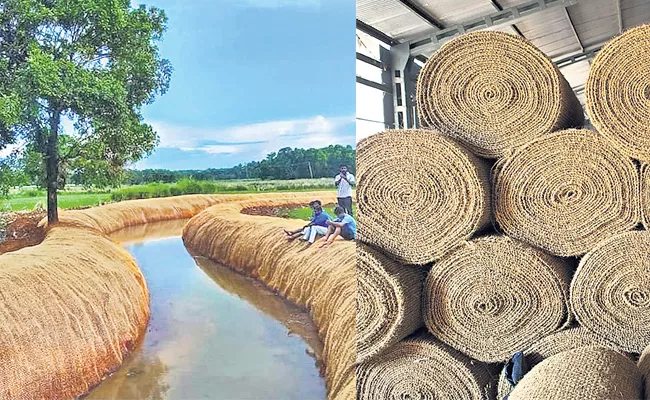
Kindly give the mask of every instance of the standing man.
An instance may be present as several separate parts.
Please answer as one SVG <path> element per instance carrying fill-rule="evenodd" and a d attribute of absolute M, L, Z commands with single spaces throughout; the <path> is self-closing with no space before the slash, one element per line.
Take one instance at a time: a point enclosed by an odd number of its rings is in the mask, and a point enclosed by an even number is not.
<path fill-rule="evenodd" d="M 335 184 L 337 187 L 338 192 L 337 195 L 338 204 L 343 207 L 345 211 L 348 215 L 353 216 L 352 205 L 352 186 L 356 184 L 355 178 L 352 174 L 348 173 L 347 165 L 341 164 L 339 169 L 340 173 L 335 177 Z"/>

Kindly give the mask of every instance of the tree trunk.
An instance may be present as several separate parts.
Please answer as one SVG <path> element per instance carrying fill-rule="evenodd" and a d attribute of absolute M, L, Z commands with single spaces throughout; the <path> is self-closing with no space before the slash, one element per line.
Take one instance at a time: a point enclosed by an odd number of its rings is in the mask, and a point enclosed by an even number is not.
<path fill-rule="evenodd" d="M 50 123 L 50 128 L 49 137 L 47 141 L 46 156 L 47 201 L 48 220 L 48 224 L 52 225 L 58 223 L 57 196 L 59 170 L 58 159 L 58 132 L 61 113 L 57 108 L 53 113 Z"/>

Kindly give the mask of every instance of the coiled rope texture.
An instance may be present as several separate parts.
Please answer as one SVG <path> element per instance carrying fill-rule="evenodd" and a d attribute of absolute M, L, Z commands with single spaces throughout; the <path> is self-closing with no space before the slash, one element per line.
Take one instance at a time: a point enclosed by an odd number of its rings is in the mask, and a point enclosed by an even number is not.
<path fill-rule="evenodd" d="M 540 339 L 564 327 L 570 319 L 568 306 L 569 284 L 569 271 L 564 261 L 550 256 L 532 247 L 504 236 L 488 236 L 463 243 L 433 266 L 426 281 L 423 298 L 423 311 L 425 323 L 430 332 L 440 340 L 475 359 L 485 362 L 504 362 L 517 351 L 527 348 Z"/>
<path fill-rule="evenodd" d="M 416 130 L 394 130 L 380 133 L 360 141 L 357 148 L 358 178 L 357 194 L 359 201 L 358 209 L 359 239 L 391 255 L 401 262 L 408 264 L 425 264 L 437 259 L 459 242 L 490 223 L 489 170 L 485 163 L 452 140 L 430 131 Z"/>
<path fill-rule="evenodd" d="M 571 305 L 580 324 L 601 336 L 617 344 L 625 351 L 640 353 L 650 342 L 650 258 L 650 231 L 634 231 L 615 236 L 601 243 L 583 257 L 574 275 L 571 285 Z"/>
<path fill-rule="evenodd" d="M 618 350 L 617 346 L 609 341 L 596 335 L 583 327 L 574 327 L 550 335 L 538 341 L 524 351 L 525 358 L 528 368 L 532 368 L 547 358 L 559 353 L 581 347 L 588 346 L 598 346 Z M 512 389 L 504 374 L 504 369 L 499 376 L 497 399 L 503 399 Z"/>
<path fill-rule="evenodd" d="M 508 400 L 570 400 L 581 399 L 598 400 L 602 399 L 613 400 L 619 400 L 640 399 L 642 391 L 642 376 L 634 362 L 614 350 L 595 347 L 582 347 L 557 354 L 543 361 L 535 367 L 518 383 L 509 396 Z"/>
<path fill-rule="evenodd" d="M 650 49 L 650 25 L 644 25 L 630 29 L 607 43 L 597 54 L 591 65 L 585 88 L 587 110 L 592 123 L 615 147 L 628 156 L 645 161 L 650 161 L 650 64 L 647 60 Z"/>
<path fill-rule="evenodd" d="M 471 360 L 467 356 L 444 344 L 427 334 L 417 334 L 393 346 L 380 356 L 358 366 L 357 371 L 357 399 L 362 400 L 404 399 L 433 400 L 457 399 L 478 400 L 493 398 L 493 381 L 489 371 L 484 364 Z"/>
<path fill-rule="evenodd" d="M 506 234 L 560 256 L 575 256 L 584 254 L 604 239 L 616 234 L 631 230 L 640 222 L 638 170 L 633 161 L 608 144 L 599 134 L 588 130 L 565 130 L 550 134 L 526 144 L 501 161 L 496 169 L 494 180 L 494 199 L 495 219 Z"/>
<path fill-rule="evenodd" d="M 407 267 L 396 262 L 370 247 L 358 242 L 356 251 L 357 305 L 356 326 L 357 362 L 362 362 L 380 353 L 412 333 L 423 325 L 421 310 L 421 300 L 422 288 L 427 272 L 424 268 Z"/>
<path fill-rule="evenodd" d="M 584 118 L 582 108 L 571 88 L 557 68 L 546 55 L 525 39 L 501 32 L 479 31 L 462 35 L 444 44 L 427 62 L 420 72 L 417 87 L 417 103 L 421 124 L 457 139 L 478 155 L 490 158 L 502 157 L 510 148 L 518 147 L 544 134 L 560 129 L 583 126 Z"/>

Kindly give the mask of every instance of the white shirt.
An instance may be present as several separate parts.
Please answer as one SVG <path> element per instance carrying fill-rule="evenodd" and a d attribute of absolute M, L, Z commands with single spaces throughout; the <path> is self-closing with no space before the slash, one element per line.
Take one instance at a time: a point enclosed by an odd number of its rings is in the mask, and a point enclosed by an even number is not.
<path fill-rule="evenodd" d="M 343 179 L 339 173 L 335 178 L 335 183 L 338 189 L 337 197 L 341 198 L 348 197 L 352 197 L 352 185 L 356 184 L 355 178 L 352 174 L 348 172 L 346 176 L 347 180 Z"/>

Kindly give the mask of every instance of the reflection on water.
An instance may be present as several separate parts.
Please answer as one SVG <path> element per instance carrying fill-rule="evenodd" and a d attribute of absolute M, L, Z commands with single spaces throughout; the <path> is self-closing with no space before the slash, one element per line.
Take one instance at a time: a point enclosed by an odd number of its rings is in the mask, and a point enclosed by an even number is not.
<path fill-rule="evenodd" d="M 122 231 L 113 238 L 122 243 L 134 255 L 146 277 L 151 297 L 151 319 L 143 342 L 118 371 L 93 390 L 86 398 L 95 400 L 156 399 L 325 399 L 325 388 L 312 354 L 320 354 L 322 346 L 317 337 L 317 332 L 308 315 L 301 309 L 267 290 L 259 283 L 203 258 L 197 258 L 198 267 L 183 245 L 179 235 L 183 225 L 179 223 L 151 224 Z"/>

